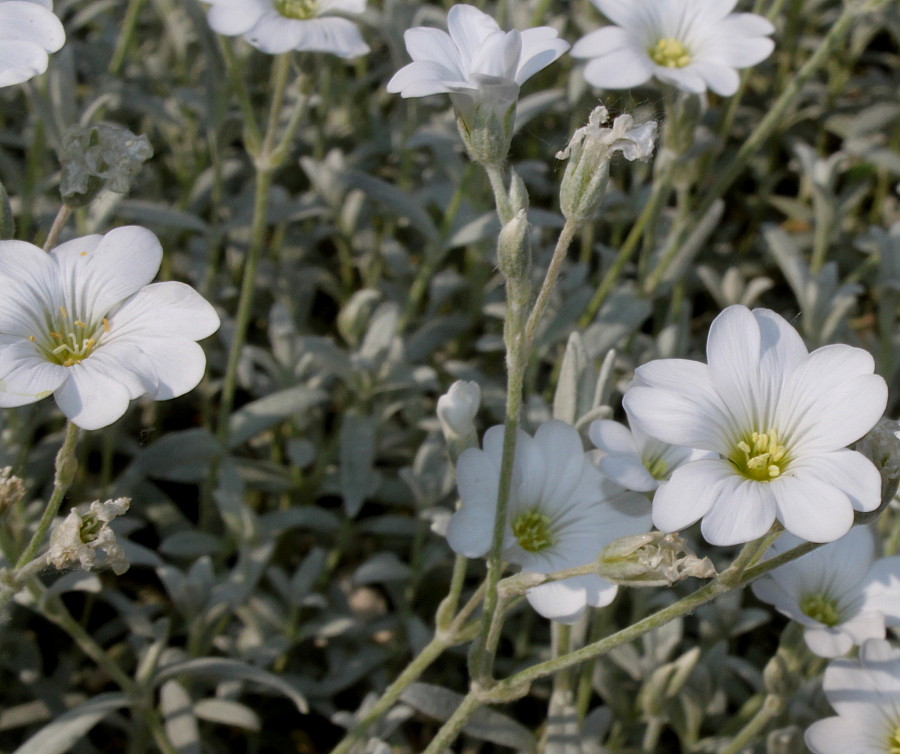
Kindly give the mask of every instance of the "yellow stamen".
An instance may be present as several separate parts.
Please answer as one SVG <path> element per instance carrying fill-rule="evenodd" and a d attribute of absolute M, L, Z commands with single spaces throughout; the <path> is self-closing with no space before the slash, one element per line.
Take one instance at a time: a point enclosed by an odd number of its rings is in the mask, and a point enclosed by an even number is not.
<path fill-rule="evenodd" d="M 727 457 L 740 473 L 747 478 L 756 481 L 770 481 L 780 476 L 788 465 L 790 460 L 786 446 L 780 442 L 777 431 L 773 429 L 766 432 L 754 432 L 735 443 L 733 451 Z"/>
<path fill-rule="evenodd" d="M 689 52 L 682 42 L 673 38 L 664 38 L 657 41 L 657 43 L 647 51 L 654 63 L 661 66 L 671 68 L 682 68 L 688 65 L 691 61 L 691 57 Z"/>
<path fill-rule="evenodd" d="M 104 332 L 108 332 L 110 331 L 110 327 L 108 319 L 104 317 L 103 319 L 102 317 L 102 324 Z"/>
<path fill-rule="evenodd" d="M 555 540 L 550 529 L 551 520 L 547 515 L 540 513 L 536 508 L 518 515 L 512 523 L 512 530 L 520 546 L 525 550 L 532 553 L 541 551 L 554 544 Z"/>
<path fill-rule="evenodd" d="M 77 326 L 83 327 L 87 327 L 87 324 L 82 321 L 78 320 L 75 320 L 74 323 Z"/>
<path fill-rule="evenodd" d="M 60 305 L 59 310 L 63 318 L 66 319 L 68 318 L 68 313 L 65 307 Z"/>

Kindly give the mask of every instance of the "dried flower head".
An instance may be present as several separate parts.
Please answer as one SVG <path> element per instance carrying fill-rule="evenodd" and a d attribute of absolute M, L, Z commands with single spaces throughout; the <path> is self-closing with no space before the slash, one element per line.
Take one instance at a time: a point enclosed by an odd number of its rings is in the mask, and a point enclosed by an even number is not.
<path fill-rule="evenodd" d="M 112 520 L 128 511 L 131 500 L 127 498 L 119 498 L 103 502 L 95 501 L 87 505 L 76 506 L 52 532 L 46 561 L 60 570 L 78 566 L 85 570 L 91 570 L 99 566 L 107 565 L 118 575 L 124 573 L 129 566 L 122 549 L 109 525 Z"/>

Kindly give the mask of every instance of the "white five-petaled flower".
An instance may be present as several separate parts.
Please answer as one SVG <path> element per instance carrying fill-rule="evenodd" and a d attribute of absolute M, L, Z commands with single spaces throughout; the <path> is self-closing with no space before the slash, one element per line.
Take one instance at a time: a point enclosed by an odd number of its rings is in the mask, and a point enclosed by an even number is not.
<path fill-rule="evenodd" d="M 541 424 L 533 438 L 525 432 L 519 432 L 503 547 L 503 558 L 527 571 L 544 574 L 591 563 L 605 545 L 619 537 L 646 532 L 650 527 L 648 502 L 644 496 L 627 492 L 603 477 L 590 460 L 575 429 L 557 420 Z M 484 450 L 470 448 L 460 455 L 457 467 L 457 483 L 462 505 L 451 519 L 446 536 L 453 550 L 468 557 L 483 557 L 491 548 L 502 457 L 503 426 L 490 428 L 484 436 Z M 618 587 L 595 575 L 586 575 L 535 586 L 527 592 L 527 599 L 542 616 L 564 623 L 575 622 L 587 606 L 602 607 L 613 601 Z"/>
<path fill-rule="evenodd" d="M 65 32 L 63 26 L 52 10 L 52 0 L 0 0 L 0 88 L 21 83 L 46 71 L 48 64 L 48 54 L 59 50 L 65 44 Z"/>
<path fill-rule="evenodd" d="M 281 54 L 292 50 L 330 53 L 342 58 L 353 58 L 368 53 L 370 49 L 363 39 L 355 23 L 340 14 L 357 15 L 365 10 L 366 0 L 204 0 L 211 3 L 207 21 L 215 32 L 228 36 L 241 35 L 253 46 L 267 54 Z"/>
<path fill-rule="evenodd" d="M 32 244 L 19 241 L 0 241 L 0 390 L 0 407 L 22 406 L 53 394 L 60 409 L 73 423 L 87 430 L 109 425 L 123 415 L 132 399 L 145 395 L 157 400 L 180 396 L 196 386 L 204 372 L 207 359 L 196 341 L 215 332 L 220 322 L 211 305 L 186 284 L 172 281 L 149 284 L 159 269 L 163 251 L 154 233 L 138 226 L 126 226 L 101 235 L 86 236 L 61 244 L 48 254 Z"/>
<path fill-rule="evenodd" d="M 612 420 L 599 420 L 591 423 L 589 430 L 590 439 L 602 454 L 598 461 L 599 468 L 608 477 L 626 489 L 642 492 L 651 492 L 657 489 L 662 481 L 667 480 L 674 470 L 686 463 L 712 455 L 704 451 L 668 444 L 651 437 L 629 421 L 630 428 Z"/>
<path fill-rule="evenodd" d="M 896 754 L 900 749 L 900 651 L 884 639 L 869 639 L 861 648 L 858 660 L 838 659 L 830 662 L 824 674 L 823 685 L 826 697 L 838 715 L 814 722 L 806 731 L 805 743 L 814 754 Z"/>
<path fill-rule="evenodd" d="M 477 98 L 488 88 L 506 87 L 513 91 L 512 100 L 517 97 L 519 87 L 529 78 L 553 62 L 569 49 L 568 43 L 558 38 L 558 31 L 548 26 L 521 31 L 503 32 L 493 18 L 471 5 L 454 5 L 447 14 L 448 33 L 434 28 L 418 27 L 407 30 L 404 36 L 407 49 L 413 61 L 395 74 L 386 87 L 389 92 L 398 92 L 404 97 L 417 97 L 440 93 L 459 94 Z"/>
<path fill-rule="evenodd" d="M 805 642 L 816 655 L 831 658 L 846 654 L 854 645 L 862 645 L 866 639 L 885 637 L 886 626 L 900 626 L 900 557 L 886 557 L 875 560 L 875 538 L 869 527 L 854 527 L 843 537 L 774 570 L 751 585 L 757 598 L 772 605 L 782 613 L 803 626 Z M 801 539 L 784 532 L 770 548 L 768 555 L 774 556 L 791 549 L 802 543 Z"/>
<path fill-rule="evenodd" d="M 713 321 L 707 343 L 708 364 L 680 359 L 652 360 L 635 371 L 640 383 L 629 389 L 623 400 L 629 415 L 646 433 L 664 442 L 710 451 L 720 457 L 693 461 L 675 470 L 670 479 L 659 487 L 653 499 L 653 523 L 663 531 L 680 530 L 702 518 L 702 534 L 711 544 L 728 545 L 750 541 L 765 534 L 777 518 L 789 532 L 809 541 L 828 542 L 843 536 L 853 523 L 854 511 L 872 511 L 881 503 L 881 478 L 875 466 L 860 453 L 845 448 L 875 425 L 887 404 L 886 382 L 874 373 L 874 360 L 868 352 L 842 344 L 822 347 L 809 354 L 798 333 L 784 319 L 770 310 L 731 306 Z"/>
<path fill-rule="evenodd" d="M 572 57 L 590 59 L 584 70 L 585 79 L 596 87 L 622 89 L 641 85 L 653 77 L 690 93 L 702 93 L 708 88 L 720 95 L 730 96 L 738 89 L 739 79 L 736 70 L 757 64 L 769 56 L 775 46 L 769 36 L 774 30 L 772 24 L 761 16 L 749 13 L 731 13 L 738 0 L 592 0 L 599 10 L 616 25 L 603 27 L 588 34 L 573 46 Z"/>

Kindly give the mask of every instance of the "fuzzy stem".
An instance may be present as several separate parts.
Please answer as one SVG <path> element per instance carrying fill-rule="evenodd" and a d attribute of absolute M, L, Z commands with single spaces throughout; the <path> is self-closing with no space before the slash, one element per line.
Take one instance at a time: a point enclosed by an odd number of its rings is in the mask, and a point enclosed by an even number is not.
<path fill-rule="evenodd" d="M 784 708 L 784 702 L 778 695 L 767 694 L 760 708 L 756 713 L 723 750 L 719 754 L 737 754 L 741 751 L 750 743 L 756 740 L 765 728 Z"/>
<path fill-rule="evenodd" d="M 78 437 L 78 427 L 70 421 L 67 425 L 64 441 L 56 457 L 54 488 L 50 499 L 30 541 L 16 562 L 15 569 L 22 568 L 33 560 L 38 548 L 42 543 L 49 528 L 57 514 L 67 491 L 72 483 L 77 467 L 77 462 L 75 458 L 75 449 Z"/>
<path fill-rule="evenodd" d="M 560 233 L 551 261 L 549 265 L 542 285 L 528 318 L 525 329 L 525 350 L 529 351 L 549 298 L 559 276 L 562 264 L 573 239 L 580 227 L 579 223 L 567 219 Z"/>
<path fill-rule="evenodd" d="M 444 724 L 422 754 L 443 754 L 458 736 L 462 728 L 471 716 L 480 706 L 481 702 L 475 694 L 470 693 L 463 700 L 450 718 Z"/>
<path fill-rule="evenodd" d="M 72 212 L 72 208 L 68 204 L 63 204 L 58 212 L 56 216 L 43 246 L 43 250 L 49 252 L 56 244 L 58 237 L 66 223 Z"/>

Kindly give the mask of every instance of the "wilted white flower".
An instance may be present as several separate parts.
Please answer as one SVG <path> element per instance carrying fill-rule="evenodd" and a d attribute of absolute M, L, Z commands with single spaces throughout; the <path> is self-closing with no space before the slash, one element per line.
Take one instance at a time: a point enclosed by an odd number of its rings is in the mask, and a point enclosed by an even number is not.
<path fill-rule="evenodd" d="M 109 523 L 115 518 L 127 512 L 131 501 L 125 497 L 103 502 L 95 501 L 88 505 L 77 506 L 52 532 L 47 557 L 48 563 L 61 570 L 79 565 L 83 570 L 91 570 L 98 565 L 97 560 L 101 556 L 101 565 L 108 565 L 117 574 L 125 573 L 129 565 Z"/>
<path fill-rule="evenodd" d="M 49 61 L 48 54 L 60 50 L 66 40 L 64 28 L 53 12 L 52 0 L 0 0 L 0 86 L 8 86 L 24 82 L 46 71 Z"/>
<path fill-rule="evenodd" d="M 404 37 L 407 49 L 413 60 L 394 75 L 386 87 L 389 92 L 400 93 L 403 98 L 425 96 L 438 93 L 449 93 L 460 118 L 461 131 L 473 158 L 483 162 L 500 161 L 508 149 L 520 86 L 529 78 L 557 59 L 570 48 L 568 43 L 558 38 L 558 32 L 550 27 L 503 32 L 493 18 L 471 5 L 454 5 L 447 14 L 448 33 L 435 28 L 418 27 L 407 30 Z M 493 137 L 497 144 L 482 144 Z"/>
<path fill-rule="evenodd" d="M 657 131 L 657 123 L 653 121 L 635 124 L 631 115 L 624 114 L 616 118 L 611 129 L 603 127 L 609 117 L 607 109 L 599 105 L 591 113 L 587 125 L 576 130 L 565 150 L 557 152 L 556 159 L 569 159 L 561 186 L 560 199 L 561 209 L 566 218 L 582 222 L 588 220 L 605 194 L 608 182 L 610 161 L 614 153 L 620 152 L 630 161 L 648 159 L 653 152 Z"/>
<path fill-rule="evenodd" d="M 797 332 L 784 319 L 770 310 L 731 306 L 712 322 L 707 345 L 708 364 L 679 359 L 655 360 L 635 370 L 640 383 L 628 390 L 623 400 L 630 417 L 644 432 L 662 441 L 717 453 L 720 457 L 693 461 L 675 470 L 669 480 L 660 486 L 653 499 L 653 522 L 661 531 L 677 531 L 702 518 L 702 534 L 711 544 L 728 545 L 754 540 L 766 533 L 777 518 L 792 533 L 808 541 L 827 542 L 843 536 L 853 523 L 854 511 L 872 511 L 880 505 L 881 479 L 876 467 L 861 454 L 844 447 L 863 436 L 879 419 L 887 402 L 886 382 L 874 373 L 874 360 L 867 351 L 844 345 L 829 345 L 809 353 Z"/>
<path fill-rule="evenodd" d="M 646 497 L 625 491 L 607 479 L 592 464 L 575 429 L 557 420 L 541 424 L 533 438 L 522 431 L 518 435 L 503 547 L 503 559 L 521 566 L 524 571 L 546 574 L 591 563 L 606 544 L 623 536 L 646 532 L 650 529 L 649 504 Z M 496 512 L 504 430 L 498 425 L 484 435 L 484 449 L 469 448 L 460 456 L 457 467 L 457 483 L 462 505 L 450 521 L 447 536 L 451 548 L 467 557 L 483 557 L 490 550 Z M 593 574 L 540 585 L 527 590 L 527 599 L 542 616 L 561 622 L 575 622 L 587 605 L 598 607 L 611 603 L 618 587 Z"/>
<path fill-rule="evenodd" d="M 772 571 L 752 584 L 752 589 L 757 598 L 772 605 L 782 613 L 803 626 L 805 641 L 813 652 L 822 657 L 835 657 L 845 654 L 855 645 L 860 645 L 868 638 L 884 638 L 886 626 L 900 626 L 900 557 L 888 557 L 875 560 L 875 537 L 868 527 L 860 526 L 852 529 L 841 538 Z M 798 537 L 785 533 L 770 547 L 769 556 L 780 554 L 802 543 Z"/>
<path fill-rule="evenodd" d="M 0 301 L 0 407 L 22 406 L 53 394 L 60 409 L 77 426 L 93 430 L 112 423 L 124 414 L 131 400 L 145 395 L 158 400 L 180 396 L 195 387 L 205 371 L 205 354 L 196 341 L 215 332 L 220 321 L 212 307 L 188 285 L 171 281 L 148 285 L 159 269 L 163 252 L 155 234 L 144 228 L 127 225 L 104 234 L 82 237 L 60 245 L 47 254 L 32 244 L 19 241 L 0 241 L 0 281 L 4 294 Z"/>
<path fill-rule="evenodd" d="M 668 479 L 673 471 L 686 463 L 711 456 L 708 452 L 672 445 L 652 438 L 631 422 L 631 428 L 610 420 L 600 420 L 590 423 L 589 438 L 603 454 L 598 461 L 598 466 L 604 474 L 624 488 L 640 492 L 650 492 L 656 490 L 662 482 Z"/>
<path fill-rule="evenodd" d="M 246 41 L 264 53 L 279 54 L 293 50 L 331 53 L 342 58 L 353 58 L 367 53 L 371 50 L 364 41 L 356 24 L 340 15 L 357 15 L 365 10 L 366 0 L 204 0 L 212 5 L 208 14 L 208 22 L 215 32 L 228 36 L 242 35 Z"/>
<path fill-rule="evenodd" d="M 476 382 L 457 380 L 452 384 L 447 392 L 437 400 L 437 415 L 445 436 L 450 437 L 455 435 L 464 437 L 475 431 L 474 424 L 474 419 L 479 409 L 481 396 L 480 386 Z"/>
<path fill-rule="evenodd" d="M 603 27 L 590 33 L 577 42 L 572 49 L 573 57 L 590 59 L 584 70 L 585 80 L 597 87 L 620 89 L 641 85 L 653 77 L 690 93 L 702 93 L 708 88 L 724 97 L 734 94 L 740 84 L 736 69 L 749 67 L 762 61 L 773 51 L 774 43 L 767 36 L 775 30 L 772 24 L 761 16 L 749 13 L 731 13 L 738 0 L 592 0 L 599 10 L 616 25 Z"/>
<path fill-rule="evenodd" d="M 830 662 L 824 674 L 823 685 L 826 697 L 838 715 L 814 722 L 806 731 L 805 743 L 814 754 L 894 754 L 900 750 L 900 651 L 884 639 L 870 639 L 863 644 L 858 660 L 838 659 Z"/>

